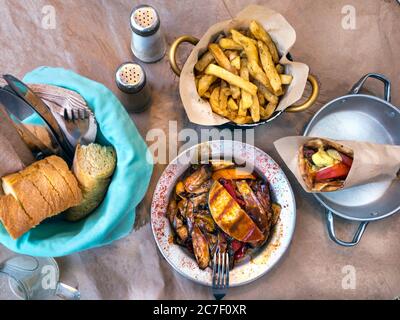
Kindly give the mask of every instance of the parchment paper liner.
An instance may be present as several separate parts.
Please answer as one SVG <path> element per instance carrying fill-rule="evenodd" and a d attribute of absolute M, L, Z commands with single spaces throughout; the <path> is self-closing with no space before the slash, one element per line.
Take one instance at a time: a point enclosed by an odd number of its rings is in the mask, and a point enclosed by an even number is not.
<path fill-rule="evenodd" d="M 276 44 L 281 58 L 280 62 L 285 68 L 285 73 L 293 75 L 293 81 L 288 87 L 285 95 L 281 98 L 276 110 L 281 111 L 292 105 L 302 97 L 306 84 L 309 71 L 309 67 L 303 63 L 289 61 L 286 56 L 296 41 L 296 34 L 293 28 L 281 14 L 262 6 L 250 5 L 243 10 L 232 20 L 227 20 L 216 24 L 210 27 L 193 49 L 182 70 L 180 78 L 180 94 L 185 110 L 190 121 L 197 124 L 211 126 L 224 124 L 231 121 L 212 112 L 211 108 L 208 101 L 204 100 L 199 96 L 195 85 L 194 72 L 194 66 L 200 57 L 207 49 L 208 44 L 212 42 L 222 33 L 228 34 L 231 28 L 240 29 L 247 28 L 252 20 L 257 20 L 270 33 L 271 37 Z"/>
<path fill-rule="evenodd" d="M 396 179 L 396 175 L 400 168 L 400 146 L 379 144 L 375 144 L 367 142 L 340 140 L 336 140 L 321 138 L 330 141 L 334 141 L 344 145 L 353 150 L 354 154 L 353 164 L 342 189 L 341 190 L 350 188 L 354 186 L 375 182 Z M 311 137 L 297 136 L 290 136 L 278 140 L 274 142 L 275 147 L 289 169 L 290 169 L 306 192 L 312 192 L 306 187 L 298 168 L 298 152 L 300 147 L 306 142 L 316 138 Z"/>

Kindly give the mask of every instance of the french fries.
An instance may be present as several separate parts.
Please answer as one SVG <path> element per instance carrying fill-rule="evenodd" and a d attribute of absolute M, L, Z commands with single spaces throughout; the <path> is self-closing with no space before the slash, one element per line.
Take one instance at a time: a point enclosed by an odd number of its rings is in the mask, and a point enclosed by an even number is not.
<path fill-rule="evenodd" d="M 199 96 L 202 97 L 203 97 L 210 87 L 217 79 L 217 77 L 210 75 L 204 75 L 199 79 L 197 88 Z"/>
<path fill-rule="evenodd" d="M 215 62 L 214 56 L 208 51 L 198 60 L 198 61 L 195 65 L 195 69 L 199 72 L 203 72 L 208 65 Z"/>
<path fill-rule="evenodd" d="M 217 42 L 209 44 L 208 51 L 201 56 L 195 66 L 195 80 L 199 96 L 208 100 L 213 112 L 238 124 L 256 123 L 260 121 L 269 119 L 275 112 L 281 96 L 285 93 L 286 87 L 292 83 L 293 76 L 285 73 L 285 67 L 279 63 L 280 58 L 275 44 L 266 30 L 257 21 L 252 21 L 248 30 L 230 30 L 231 35 L 218 37 Z"/>
<path fill-rule="evenodd" d="M 255 122 L 255 123 L 260 121 L 260 106 L 259 101 L 257 95 L 254 95 L 252 100 L 253 102 L 250 108 L 250 111 L 253 122 Z"/>
<path fill-rule="evenodd" d="M 266 44 L 261 41 L 258 41 L 257 43 L 259 51 L 261 63 L 264 70 L 268 78 L 272 88 L 275 93 L 277 93 L 281 91 L 282 84 L 280 76 L 277 71 L 270 52 Z"/>
<path fill-rule="evenodd" d="M 248 109 L 252 106 L 253 102 L 253 98 L 251 94 L 246 91 L 242 89 L 241 94 L 241 99 L 239 104 L 239 108 L 238 115 L 241 116 L 246 116 L 247 112 Z M 247 62 L 244 58 L 243 61 L 242 66 L 240 70 L 240 75 L 243 79 L 248 81 L 249 79 L 249 72 L 247 68 Z"/>
<path fill-rule="evenodd" d="M 218 65 L 225 69 L 234 74 L 237 74 L 237 70 L 232 66 L 229 60 L 222 50 L 218 44 L 213 43 L 208 46 L 209 51 L 212 54 Z"/>
<path fill-rule="evenodd" d="M 292 75 L 284 74 L 280 74 L 281 83 L 284 85 L 290 85 L 293 79 L 293 76 Z"/>
<path fill-rule="evenodd" d="M 235 42 L 234 40 L 226 38 L 222 38 L 221 40 L 220 38 L 219 44 L 221 48 L 229 50 L 242 50 L 242 46 Z"/>
<path fill-rule="evenodd" d="M 248 92 L 253 96 L 257 94 L 257 88 L 254 84 L 249 81 L 247 81 L 236 75 L 230 72 L 225 69 L 214 64 L 210 64 L 206 69 L 205 72 L 206 74 L 215 76 L 226 81 L 227 82 L 231 84 L 247 91 Z"/>
<path fill-rule="evenodd" d="M 235 58 L 231 60 L 231 64 L 236 70 L 240 70 L 241 68 L 241 61 L 240 56 L 239 56 L 235 57 Z"/>
<path fill-rule="evenodd" d="M 279 55 L 275 44 L 268 33 L 267 32 L 258 22 L 253 20 L 250 24 L 250 31 L 256 39 L 261 41 L 263 42 L 267 45 L 270 52 L 272 56 L 274 62 L 276 65 L 279 61 Z"/>

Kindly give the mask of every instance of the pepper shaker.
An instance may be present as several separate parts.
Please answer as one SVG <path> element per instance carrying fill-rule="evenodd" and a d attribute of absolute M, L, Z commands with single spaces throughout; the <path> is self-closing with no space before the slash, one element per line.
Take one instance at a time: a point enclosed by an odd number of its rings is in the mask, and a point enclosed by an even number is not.
<path fill-rule="evenodd" d="M 148 5 L 141 5 L 134 8 L 131 14 L 130 21 L 132 32 L 131 48 L 134 55 L 140 60 L 146 63 L 153 63 L 163 58 L 166 52 L 166 42 L 161 27 L 159 15 L 155 9 Z"/>
<path fill-rule="evenodd" d="M 150 105 L 151 97 L 150 89 L 147 83 L 146 75 L 144 69 L 138 64 L 132 62 L 128 62 L 123 64 L 117 69 L 116 74 L 116 82 L 117 86 L 121 91 L 120 97 L 121 101 L 124 105 L 128 112 L 132 112 L 136 113 L 144 111 Z"/>

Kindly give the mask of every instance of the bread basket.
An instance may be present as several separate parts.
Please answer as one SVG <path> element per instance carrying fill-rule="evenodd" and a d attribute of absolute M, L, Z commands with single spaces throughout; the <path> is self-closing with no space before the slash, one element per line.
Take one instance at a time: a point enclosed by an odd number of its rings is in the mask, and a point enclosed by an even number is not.
<path fill-rule="evenodd" d="M 93 213 L 79 222 L 69 222 L 58 216 L 47 220 L 15 241 L 9 235 L 0 223 L 0 243 L 16 253 L 45 257 L 57 257 L 108 244 L 127 235 L 132 231 L 135 219 L 135 208 L 142 199 L 147 189 L 152 173 L 152 166 L 146 145 L 123 106 L 110 90 L 101 84 L 83 77 L 73 72 L 60 68 L 41 67 L 27 74 L 24 79 L 25 83 L 48 84 L 69 89 L 78 93 L 85 99 L 88 105 L 95 114 L 98 124 L 99 131 L 96 140 L 101 145 L 113 145 L 117 154 L 117 165 L 110 185 L 103 201 Z"/>

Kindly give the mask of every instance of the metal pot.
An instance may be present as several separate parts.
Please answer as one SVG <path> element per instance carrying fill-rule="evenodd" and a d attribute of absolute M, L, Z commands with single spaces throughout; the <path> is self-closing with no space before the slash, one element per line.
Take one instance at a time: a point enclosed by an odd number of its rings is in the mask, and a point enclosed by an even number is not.
<path fill-rule="evenodd" d="M 304 111 L 308 109 L 314 104 L 318 97 L 319 93 L 319 85 L 317 80 L 314 76 L 310 74 L 307 80 L 310 84 L 312 88 L 311 94 L 306 101 L 299 105 L 292 106 L 282 111 L 275 112 L 270 118 L 266 120 L 262 120 L 256 123 L 246 124 L 236 124 L 230 121 L 227 125 L 232 127 L 247 128 L 255 127 L 272 121 L 281 115 L 282 113 L 287 112 L 295 113 Z M 171 46 L 169 53 L 169 59 L 170 65 L 175 74 L 179 77 L 181 73 L 181 69 L 178 65 L 176 58 L 177 51 L 179 46 L 183 43 L 189 43 L 195 46 L 199 43 L 199 39 L 189 35 L 185 35 L 176 39 Z M 290 54 L 288 54 L 288 59 L 291 60 Z"/>
<path fill-rule="evenodd" d="M 369 73 L 363 77 L 354 85 L 349 94 L 335 99 L 320 109 L 311 120 L 304 131 L 304 136 L 318 136 L 341 140 L 357 140 L 385 144 L 400 145 L 400 110 L 390 103 L 390 81 L 382 74 Z M 313 194 L 316 198 L 326 209 L 326 222 L 330 238 L 339 245 L 350 247 L 358 244 L 369 222 L 386 218 L 400 211 L 400 179 L 392 181 L 373 183 L 336 192 Z M 361 222 L 352 240 L 348 242 L 336 238 L 334 226 L 334 214 L 348 220 Z M 369 95 L 359 93 L 365 82 L 369 77 L 382 81 L 384 85 L 384 99 Z"/>

